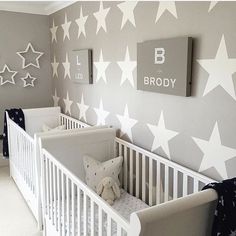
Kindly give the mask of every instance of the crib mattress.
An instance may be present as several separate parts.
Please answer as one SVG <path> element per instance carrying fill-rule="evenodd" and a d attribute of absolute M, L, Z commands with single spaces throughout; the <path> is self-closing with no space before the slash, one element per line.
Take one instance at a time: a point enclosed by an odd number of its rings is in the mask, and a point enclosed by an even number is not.
<path fill-rule="evenodd" d="M 139 199 L 131 195 L 125 191 L 126 190 L 121 189 L 121 197 L 115 201 L 115 202 L 111 207 L 116 211 L 129 222 L 131 213 L 150 207 L 148 205 Z M 91 235 L 91 208 L 89 204 L 88 203 L 87 212 L 87 235 Z M 94 210 L 95 214 L 94 218 L 95 226 L 93 230 L 95 235 L 98 235 L 98 208 L 95 204 L 95 208 Z M 81 233 L 83 236 L 84 232 L 84 219 L 83 215 L 84 211 L 83 206 L 83 198 L 81 198 L 81 220 L 80 225 Z M 66 232 L 71 231 L 72 229 L 72 214 L 71 205 L 70 208 L 70 219 L 65 219 L 66 225 Z M 107 216 L 103 214 L 103 235 L 107 235 Z M 75 214 L 74 212 L 75 220 L 75 228 L 77 234 L 78 232 L 78 227 L 77 206 L 77 202 L 75 202 Z M 112 221 L 112 225 L 111 234 L 113 236 L 117 235 L 117 228 L 116 224 Z M 122 235 L 126 235 L 123 231 Z M 69 229 L 68 228 L 69 224 L 70 225 Z M 61 224 L 62 226 L 62 221 Z"/>

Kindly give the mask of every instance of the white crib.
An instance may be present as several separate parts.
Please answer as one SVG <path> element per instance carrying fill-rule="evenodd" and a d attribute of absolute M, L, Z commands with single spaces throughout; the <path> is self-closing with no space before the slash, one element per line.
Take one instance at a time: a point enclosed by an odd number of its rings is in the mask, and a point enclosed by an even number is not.
<path fill-rule="evenodd" d="M 86 131 L 70 134 L 57 134 L 41 138 L 42 183 L 44 222 L 44 236 L 75 236 L 79 235 L 120 236 L 155 236 L 168 236 L 172 235 L 193 236 L 210 235 L 209 231 L 211 227 L 217 195 L 213 190 L 199 191 L 205 184 L 216 181 L 202 175 L 120 139 L 115 137 L 115 133 L 113 129 L 108 128 L 94 131 Z M 130 196 L 134 196 L 149 205 L 149 207 L 132 213 L 130 219 L 125 218 L 109 205 L 85 184 L 85 176 L 82 159 L 84 155 L 91 155 L 101 161 L 120 155 L 124 156 L 123 168 L 120 177 L 123 189 L 128 192 Z"/>
<path fill-rule="evenodd" d="M 10 173 L 26 201 L 37 221 L 40 229 L 42 226 L 40 187 L 40 161 L 38 141 L 39 137 L 47 135 L 47 133 L 42 133 L 42 127 L 44 123 L 51 127 L 55 127 L 61 125 L 65 125 L 66 129 L 75 129 L 87 127 L 89 125 L 61 113 L 59 107 L 50 107 L 48 108 L 26 109 L 23 110 L 25 118 L 25 124 L 26 130 L 24 130 L 11 120 L 7 113 L 8 136 L 9 152 Z"/>

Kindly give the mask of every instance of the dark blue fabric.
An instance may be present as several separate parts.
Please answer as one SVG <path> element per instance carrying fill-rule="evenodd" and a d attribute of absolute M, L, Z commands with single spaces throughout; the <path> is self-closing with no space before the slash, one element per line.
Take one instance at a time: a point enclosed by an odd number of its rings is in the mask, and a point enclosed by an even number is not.
<path fill-rule="evenodd" d="M 236 178 L 232 178 L 232 179 L 225 180 L 220 183 L 213 183 L 206 185 L 202 190 L 211 188 L 215 190 L 217 192 L 218 196 L 218 201 L 216 209 L 213 223 L 212 232 L 211 236 L 236 236 Z"/>
<path fill-rule="evenodd" d="M 8 139 L 7 125 L 6 112 L 8 112 L 9 118 L 12 120 L 22 128 L 25 130 L 25 121 L 24 114 L 22 110 L 23 109 L 6 109 L 4 113 L 4 123 L 3 140 L 3 154 L 4 158 L 9 158 L 9 154 Z"/>

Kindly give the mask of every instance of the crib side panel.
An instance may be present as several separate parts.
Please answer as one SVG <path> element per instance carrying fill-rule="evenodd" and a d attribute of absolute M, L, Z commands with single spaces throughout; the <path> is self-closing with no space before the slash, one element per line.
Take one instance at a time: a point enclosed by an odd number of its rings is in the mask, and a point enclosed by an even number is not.
<path fill-rule="evenodd" d="M 45 124 L 51 127 L 54 127 L 58 125 L 59 124 L 59 120 L 58 118 L 60 114 L 60 107 L 48 107 L 46 108 L 24 109 L 23 110 L 25 118 L 25 122 L 26 132 L 31 136 L 38 132 L 41 132 L 43 124 Z"/>

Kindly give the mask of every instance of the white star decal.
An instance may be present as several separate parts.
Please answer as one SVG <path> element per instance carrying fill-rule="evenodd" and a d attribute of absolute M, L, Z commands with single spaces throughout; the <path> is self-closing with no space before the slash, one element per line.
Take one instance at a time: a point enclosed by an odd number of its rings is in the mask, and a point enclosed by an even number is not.
<path fill-rule="evenodd" d="M 71 23 L 71 21 L 68 22 L 67 18 L 67 14 L 65 12 L 65 23 L 60 26 L 62 27 L 64 32 L 63 41 L 67 38 L 66 37 L 70 40 L 70 36 L 69 31 Z"/>
<path fill-rule="evenodd" d="M 228 178 L 225 162 L 235 157 L 236 157 L 236 149 L 233 149 L 226 146 L 222 145 L 220 136 L 217 122 L 216 121 L 214 128 L 210 137 L 209 141 L 193 137 L 193 139 L 202 151 L 204 154 L 199 170 L 201 172 L 206 170 L 212 167 L 214 167 L 217 171 L 224 179 Z"/>
<path fill-rule="evenodd" d="M 209 12 L 215 7 L 218 2 L 219 1 L 211 1 L 209 7 L 208 12 Z"/>
<path fill-rule="evenodd" d="M 66 99 L 63 99 L 65 106 L 65 113 L 69 113 L 67 114 L 71 115 L 71 106 L 73 102 L 73 101 L 69 99 L 69 94 L 67 91 L 67 95 Z"/>
<path fill-rule="evenodd" d="M 37 79 L 33 77 L 29 74 L 28 72 L 24 78 L 21 78 L 21 79 L 24 83 L 23 87 L 28 87 L 29 86 L 34 87 L 34 81 Z"/>
<path fill-rule="evenodd" d="M 64 68 L 64 80 L 68 75 L 69 80 L 71 78 L 70 71 L 70 63 L 68 59 L 68 55 L 66 52 L 66 61 L 62 63 Z"/>
<path fill-rule="evenodd" d="M 53 25 L 50 29 L 52 35 L 51 40 L 52 38 L 52 44 L 55 39 L 55 42 L 57 42 L 56 31 L 57 33 L 58 26 L 55 26 L 54 19 L 53 20 Z"/>
<path fill-rule="evenodd" d="M 105 125 L 106 122 L 105 121 L 107 117 L 109 114 L 109 112 L 104 110 L 103 105 L 102 98 L 100 101 L 99 108 L 94 108 L 95 111 L 97 115 L 97 125 Z"/>
<path fill-rule="evenodd" d="M 83 12 L 82 7 L 81 5 L 80 12 L 80 16 L 79 18 L 75 20 L 79 28 L 78 33 L 78 38 L 80 37 L 81 33 L 85 35 L 83 36 L 86 37 L 85 25 L 87 20 L 88 16 L 83 16 Z"/>
<path fill-rule="evenodd" d="M 125 57 L 124 61 L 119 61 L 117 62 L 119 66 L 122 71 L 121 83 L 119 84 L 121 85 L 127 80 L 129 81 L 132 86 L 133 87 L 134 87 L 134 83 L 133 72 L 136 67 L 137 64 L 136 61 L 132 61 L 130 60 L 130 56 L 128 47 L 127 45 Z"/>
<path fill-rule="evenodd" d="M 232 76 L 236 71 L 236 59 L 234 58 L 229 58 L 228 55 L 225 40 L 224 35 L 223 35 L 218 49 L 216 55 L 215 59 L 205 59 L 197 60 L 200 65 L 209 73 L 209 77 L 204 91 L 203 96 L 204 96 L 210 92 L 217 87 L 220 86 L 234 99 L 236 100 L 233 81 Z"/>
<path fill-rule="evenodd" d="M 58 71 L 57 71 L 59 64 L 60 63 L 56 62 L 56 58 L 54 54 L 54 61 L 51 63 L 53 71 L 53 78 L 54 76 L 58 77 Z"/>
<path fill-rule="evenodd" d="M 155 23 L 157 23 L 157 22 L 163 14 L 165 11 L 169 11 L 169 13 L 170 13 L 176 18 L 178 18 L 176 9 L 176 5 L 175 1 L 159 1 L 159 5 L 156 17 Z"/>
<path fill-rule="evenodd" d="M 117 117 L 121 124 L 121 130 L 120 137 L 124 136 L 126 134 L 128 136 L 131 141 L 132 142 L 133 142 L 132 129 L 132 128 L 137 122 L 137 120 L 130 118 L 128 109 L 128 105 L 126 103 L 125 107 L 124 114 L 123 116 L 119 115 L 117 115 Z"/>
<path fill-rule="evenodd" d="M 17 71 L 13 71 L 9 69 L 9 68 L 5 63 L 3 70 L 1 71 L 0 72 L 1 85 L 3 85 L 7 83 L 14 84 L 15 84 L 15 82 L 14 78 L 17 73 L 18 73 Z"/>
<path fill-rule="evenodd" d="M 18 55 L 23 59 L 22 64 L 22 68 L 24 69 L 28 67 L 29 66 L 33 66 L 37 68 L 40 68 L 39 61 L 40 57 L 44 54 L 43 52 L 35 51 L 31 43 L 29 43 L 25 51 L 17 52 L 17 56 Z M 28 54 L 30 54 L 30 58 L 29 56 Z"/>
<path fill-rule="evenodd" d="M 77 105 L 80 111 L 79 118 L 81 121 L 82 117 L 86 123 L 87 122 L 86 115 L 86 111 L 88 110 L 89 106 L 84 104 L 83 92 L 81 98 L 81 103 L 77 103 Z"/>
<path fill-rule="evenodd" d="M 148 127 L 152 133 L 154 137 L 154 139 L 151 150 L 152 152 L 158 148 L 161 147 L 166 154 L 169 159 L 171 159 L 170 154 L 169 146 L 168 142 L 177 135 L 178 135 L 178 132 L 173 131 L 166 128 L 164 118 L 163 111 L 161 111 L 160 117 L 158 123 L 158 125 L 156 126 L 149 124 L 147 124 Z"/>
<path fill-rule="evenodd" d="M 106 19 L 108 12 L 109 14 L 110 8 L 108 8 L 104 9 L 103 7 L 103 3 L 101 0 L 100 4 L 99 11 L 94 13 L 94 15 L 97 21 L 97 28 L 96 35 L 99 32 L 100 28 L 103 28 L 105 32 L 107 32 L 106 25 Z"/>
<path fill-rule="evenodd" d="M 55 94 L 51 97 L 53 97 L 54 107 L 58 106 L 59 104 L 60 97 L 58 97 L 56 89 L 55 90 Z"/>
<path fill-rule="evenodd" d="M 101 79 L 103 79 L 105 83 L 107 83 L 106 76 L 105 72 L 106 72 L 107 67 L 109 66 L 110 62 L 106 61 L 104 61 L 103 56 L 102 49 L 100 52 L 99 61 L 95 62 L 94 63 L 95 66 L 97 70 L 97 74 L 96 81 L 97 82 Z"/>
<path fill-rule="evenodd" d="M 121 30 L 127 22 L 130 21 L 131 24 L 135 27 L 136 27 L 134 14 L 134 10 L 137 5 L 137 1 L 127 1 L 123 2 L 117 5 L 118 7 L 121 11 L 123 15 L 122 19 Z"/>

